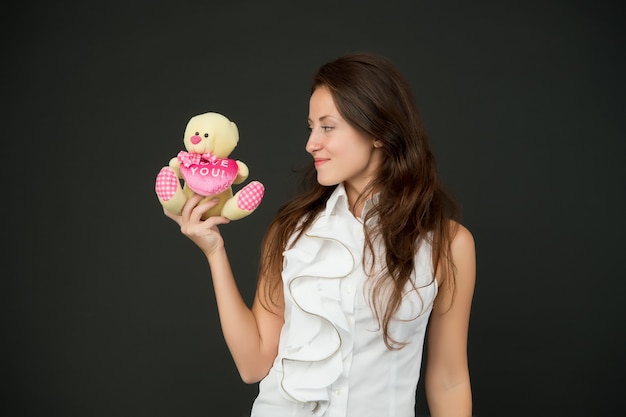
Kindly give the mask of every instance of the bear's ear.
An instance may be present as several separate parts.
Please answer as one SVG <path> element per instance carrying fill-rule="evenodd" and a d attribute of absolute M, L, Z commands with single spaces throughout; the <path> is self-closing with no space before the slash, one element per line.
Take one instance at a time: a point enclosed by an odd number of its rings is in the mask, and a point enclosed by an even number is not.
<path fill-rule="evenodd" d="M 239 134 L 237 125 L 233 122 L 232 121 L 230 122 L 233 135 L 234 140 L 235 138 L 235 143 L 238 143 L 239 138 Z"/>

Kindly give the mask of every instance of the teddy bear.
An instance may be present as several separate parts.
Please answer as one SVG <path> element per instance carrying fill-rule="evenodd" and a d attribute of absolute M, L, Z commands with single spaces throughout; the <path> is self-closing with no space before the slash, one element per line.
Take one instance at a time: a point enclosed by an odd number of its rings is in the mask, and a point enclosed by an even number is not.
<path fill-rule="evenodd" d="M 218 204 L 203 214 L 202 220 L 212 216 L 223 216 L 231 220 L 238 220 L 251 214 L 260 204 L 264 194 L 264 185 L 258 181 L 252 181 L 233 195 L 232 184 L 240 184 L 248 178 L 249 170 L 246 164 L 238 160 L 229 159 L 228 157 L 238 144 L 239 132 L 237 125 L 221 113 L 209 112 L 190 117 L 185 129 L 183 140 L 185 150 L 181 150 L 176 156 L 170 159 L 168 166 L 162 167 L 156 178 L 155 191 L 162 206 L 170 212 L 181 215 L 183 206 L 193 192 L 205 196 L 202 201 L 215 198 L 219 199 Z"/>

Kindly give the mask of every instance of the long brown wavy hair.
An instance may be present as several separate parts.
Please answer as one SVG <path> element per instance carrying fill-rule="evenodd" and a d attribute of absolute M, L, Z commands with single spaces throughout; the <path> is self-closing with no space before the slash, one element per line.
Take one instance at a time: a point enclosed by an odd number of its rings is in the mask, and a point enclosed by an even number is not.
<path fill-rule="evenodd" d="M 381 56 L 367 53 L 358 53 L 341 57 L 320 67 L 313 78 L 311 93 L 321 86 L 329 88 L 340 115 L 354 128 L 382 143 L 383 161 L 375 178 L 366 188 L 359 198 L 364 199 L 375 192 L 379 193 L 378 201 L 366 214 L 364 219 L 365 229 L 364 261 L 369 258 L 368 270 L 372 279 L 371 306 L 382 329 L 385 343 L 389 349 L 400 349 L 405 343 L 393 339 L 389 333 L 389 323 L 401 304 L 403 293 L 414 269 L 415 256 L 422 240 L 432 244 L 433 266 L 440 285 L 447 285 L 454 294 L 455 270 L 450 254 L 452 228 L 459 216 L 459 207 L 438 178 L 435 160 L 409 84 L 405 78 L 389 60 Z M 327 200 L 337 186 L 321 186 L 316 179 L 313 161 L 305 169 L 302 192 L 282 206 L 268 228 L 264 237 L 261 256 L 259 285 L 265 285 L 267 297 L 263 304 L 269 309 L 269 301 L 275 304 L 282 293 L 282 254 L 292 236 L 296 242 L 325 206 Z M 374 241 L 384 244 L 384 259 L 375 260 Z M 375 277 L 370 274 L 375 268 L 373 262 L 381 262 L 384 273 Z"/>

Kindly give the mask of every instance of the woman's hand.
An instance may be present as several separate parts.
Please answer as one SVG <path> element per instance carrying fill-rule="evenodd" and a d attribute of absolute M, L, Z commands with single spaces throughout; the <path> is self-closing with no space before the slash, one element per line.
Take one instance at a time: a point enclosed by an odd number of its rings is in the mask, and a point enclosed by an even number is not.
<path fill-rule="evenodd" d="M 216 205 L 219 201 L 217 198 L 200 203 L 204 197 L 194 193 L 187 201 L 184 206 L 181 215 L 174 214 L 164 209 L 165 215 L 175 221 L 180 227 L 181 232 L 196 244 L 207 257 L 223 246 L 223 240 L 217 226 L 221 224 L 228 224 L 230 220 L 221 216 L 212 216 L 203 221 L 201 218 L 204 213 Z"/>

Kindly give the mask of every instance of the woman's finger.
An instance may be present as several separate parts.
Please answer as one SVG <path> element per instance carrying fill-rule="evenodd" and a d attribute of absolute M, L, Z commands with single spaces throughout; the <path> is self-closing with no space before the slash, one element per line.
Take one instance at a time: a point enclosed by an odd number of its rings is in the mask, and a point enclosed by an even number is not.
<path fill-rule="evenodd" d="M 195 193 L 188 198 L 183 207 L 181 215 L 183 221 L 186 222 L 190 219 L 193 209 L 196 207 L 203 197 Z"/>
<path fill-rule="evenodd" d="M 219 203 L 219 199 L 217 197 L 202 201 L 206 197 L 198 194 L 193 194 L 188 200 L 183 208 L 182 217 L 183 217 L 183 221 L 188 222 L 188 221 L 197 222 L 201 221 L 201 218 L 204 214 L 206 212 L 215 206 Z"/>

